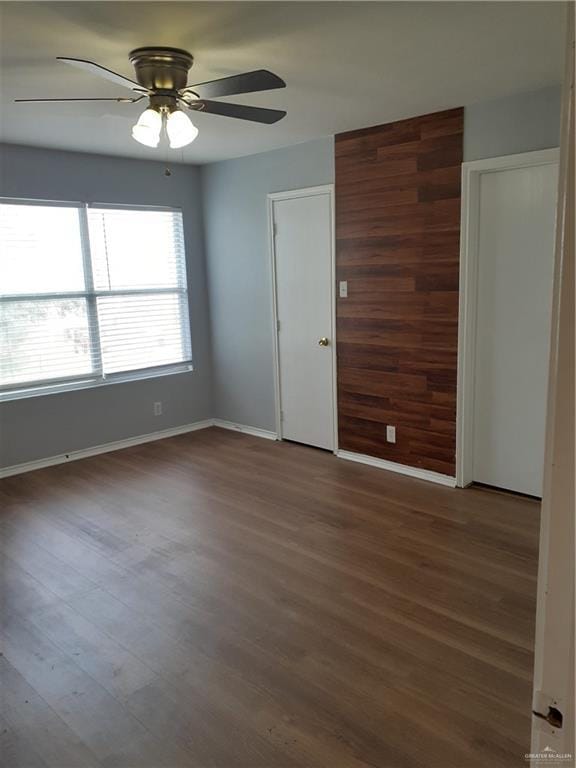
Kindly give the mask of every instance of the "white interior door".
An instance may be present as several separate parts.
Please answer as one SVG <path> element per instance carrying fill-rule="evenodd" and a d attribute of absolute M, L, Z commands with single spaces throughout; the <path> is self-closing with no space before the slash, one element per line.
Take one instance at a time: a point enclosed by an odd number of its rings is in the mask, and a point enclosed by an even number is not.
<path fill-rule="evenodd" d="M 332 214 L 331 193 L 327 190 L 319 193 L 271 200 L 274 231 L 275 280 L 278 333 L 280 424 L 282 438 L 330 450 L 334 450 L 334 408 L 333 363 L 334 347 L 332 313 L 333 276 L 332 271 Z"/>
<path fill-rule="evenodd" d="M 542 495 L 543 464 L 554 253 L 555 219 L 558 165 L 553 163 L 490 170 L 479 175 L 478 208 L 477 298 L 474 378 L 473 481 L 536 496 Z"/>

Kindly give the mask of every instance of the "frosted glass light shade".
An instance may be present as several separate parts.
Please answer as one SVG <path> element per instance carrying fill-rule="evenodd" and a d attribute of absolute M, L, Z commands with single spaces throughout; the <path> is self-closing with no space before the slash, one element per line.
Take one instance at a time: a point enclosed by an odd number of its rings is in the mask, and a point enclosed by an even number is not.
<path fill-rule="evenodd" d="M 162 118 L 159 112 L 148 107 L 140 116 L 137 123 L 133 126 L 132 133 L 133 138 L 140 143 L 152 147 L 157 147 L 159 142 L 162 123 Z"/>
<path fill-rule="evenodd" d="M 176 110 L 168 115 L 166 128 L 171 148 L 176 149 L 190 144 L 198 136 L 198 129 L 182 111 Z"/>

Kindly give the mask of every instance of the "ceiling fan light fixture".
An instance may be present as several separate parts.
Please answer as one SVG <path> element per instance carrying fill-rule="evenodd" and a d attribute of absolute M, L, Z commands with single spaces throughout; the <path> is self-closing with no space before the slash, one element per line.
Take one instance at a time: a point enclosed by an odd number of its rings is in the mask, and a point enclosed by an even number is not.
<path fill-rule="evenodd" d="M 162 115 L 156 110 L 148 107 L 140 116 L 137 122 L 132 129 L 132 137 L 141 144 L 152 147 L 157 147 L 159 142 L 162 125 Z"/>
<path fill-rule="evenodd" d="M 173 149 L 184 147 L 194 141 L 198 135 L 198 128 L 192 122 L 187 115 L 180 110 L 176 110 L 167 115 L 166 130 L 168 135 L 170 147 Z"/>
<path fill-rule="evenodd" d="M 135 79 L 131 79 L 90 60 L 58 56 L 58 60 L 76 68 L 101 77 L 127 89 L 131 92 L 131 97 L 88 97 L 15 99 L 20 103 L 85 102 L 113 102 L 119 104 L 133 104 L 148 98 L 149 104 L 132 129 L 132 137 L 141 144 L 154 148 L 158 147 L 164 126 L 172 149 L 182 148 L 194 141 L 198 135 L 198 129 L 181 109 L 187 109 L 270 126 L 286 116 L 286 111 L 213 100 L 234 95 L 272 90 L 286 87 L 284 80 L 266 69 L 255 70 L 197 84 L 187 84 L 189 71 L 194 61 L 192 54 L 185 50 L 169 47 L 152 46 L 133 50 L 129 57 L 135 69 Z"/>

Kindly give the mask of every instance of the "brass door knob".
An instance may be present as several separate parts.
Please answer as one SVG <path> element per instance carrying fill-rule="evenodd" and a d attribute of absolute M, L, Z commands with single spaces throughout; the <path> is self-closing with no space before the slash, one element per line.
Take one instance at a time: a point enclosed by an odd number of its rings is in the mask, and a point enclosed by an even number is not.
<path fill-rule="evenodd" d="M 329 345 L 329 341 L 327 337 L 323 337 L 319 339 L 318 344 L 321 346 L 326 347 Z"/>

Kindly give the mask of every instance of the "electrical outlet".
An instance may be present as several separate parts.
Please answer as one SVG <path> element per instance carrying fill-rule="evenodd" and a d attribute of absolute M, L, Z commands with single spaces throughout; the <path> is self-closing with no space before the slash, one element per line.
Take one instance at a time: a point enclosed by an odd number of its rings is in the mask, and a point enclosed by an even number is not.
<path fill-rule="evenodd" d="M 339 297 L 342 298 L 347 298 L 348 296 L 348 286 L 347 281 L 340 281 L 339 284 Z"/>
<path fill-rule="evenodd" d="M 387 442 L 391 443 L 395 443 L 396 441 L 396 430 L 395 426 L 390 426 L 389 424 L 386 428 L 386 438 Z"/>
<path fill-rule="evenodd" d="M 155 416 L 159 416 L 162 415 L 163 410 L 162 409 L 162 401 L 158 401 L 153 403 L 153 411 Z"/>

